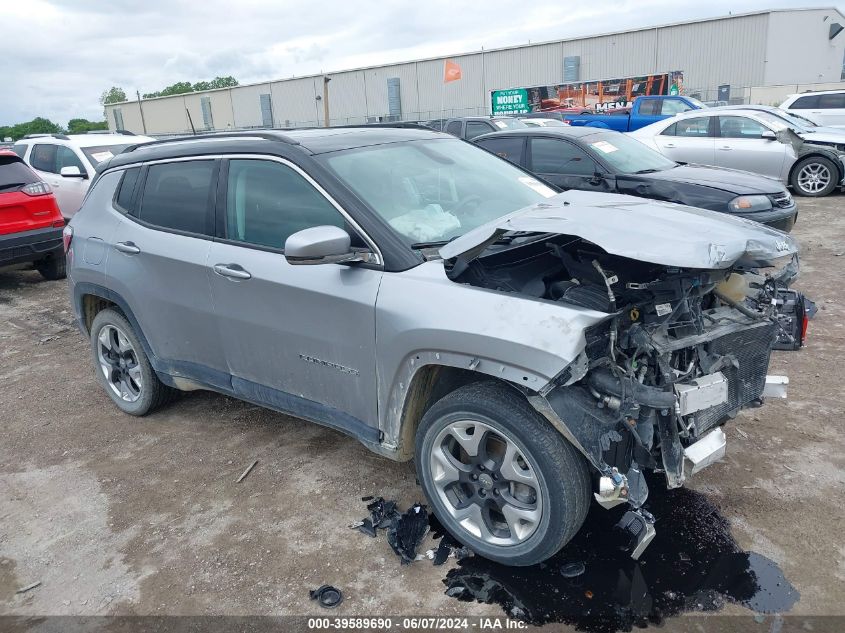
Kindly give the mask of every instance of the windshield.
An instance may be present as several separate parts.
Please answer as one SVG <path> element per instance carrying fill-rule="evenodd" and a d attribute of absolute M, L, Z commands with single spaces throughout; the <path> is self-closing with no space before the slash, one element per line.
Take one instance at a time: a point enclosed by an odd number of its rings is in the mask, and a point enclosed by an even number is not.
<path fill-rule="evenodd" d="M 583 141 L 600 157 L 602 161 L 612 166 L 617 172 L 625 174 L 644 173 L 667 170 L 676 167 L 677 163 L 673 161 L 631 137 L 615 132 L 602 132 L 583 137 Z"/>
<path fill-rule="evenodd" d="M 129 146 L 138 143 L 127 143 L 125 144 L 85 147 L 80 148 L 85 155 L 94 167 L 115 155 L 120 153 Z"/>
<path fill-rule="evenodd" d="M 708 106 L 703 103 L 703 102 L 693 97 L 685 97 L 685 99 L 691 103 L 696 106 L 696 109 L 708 109 Z"/>
<path fill-rule="evenodd" d="M 422 141 L 410 141 L 353 149 L 325 154 L 317 158 L 411 244 L 430 242 L 444 242 L 503 215 L 553 196 L 556 191 L 507 162 L 475 146 L 456 139 L 434 139 Z"/>
<path fill-rule="evenodd" d="M 788 128 L 791 125 L 783 119 L 785 118 L 766 111 L 754 111 L 754 115 L 765 122 L 776 131 L 780 131 Z"/>

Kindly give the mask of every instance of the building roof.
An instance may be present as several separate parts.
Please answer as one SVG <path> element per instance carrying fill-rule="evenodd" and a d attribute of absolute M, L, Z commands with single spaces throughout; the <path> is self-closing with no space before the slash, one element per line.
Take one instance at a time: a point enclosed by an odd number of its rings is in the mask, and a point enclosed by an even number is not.
<path fill-rule="evenodd" d="M 405 64 L 438 60 L 478 54 L 520 49 L 564 42 L 568 42 L 678 26 L 682 25 L 702 23 L 776 13 L 782 13 L 824 10 L 839 12 L 838 8 L 831 6 L 769 9 L 694 19 L 682 21 L 590 34 L 523 44 L 461 52 L 418 59 L 404 60 L 382 64 L 288 77 L 275 78 L 250 83 L 228 88 L 223 88 L 143 99 L 143 101 L 202 94 L 297 79 L 304 79 L 344 73 L 383 68 Z M 129 103 L 136 100 L 128 100 L 120 103 L 107 104 L 107 107 Z"/>

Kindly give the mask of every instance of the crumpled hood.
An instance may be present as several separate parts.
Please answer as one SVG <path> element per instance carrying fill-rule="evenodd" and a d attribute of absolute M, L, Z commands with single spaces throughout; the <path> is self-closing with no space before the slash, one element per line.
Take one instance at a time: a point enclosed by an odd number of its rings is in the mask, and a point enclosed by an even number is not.
<path fill-rule="evenodd" d="M 752 221 L 698 208 L 628 196 L 570 190 L 531 206 L 521 209 L 480 226 L 443 246 L 439 252 L 444 260 L 461 256 L 468 260 L 475 258 L 504 233 L 510 231 L 523 231 L 571 235 L 592 242 L 611 254 L 636 260 L 668 266 L 704 269 L 723 269 L 738 263 L 761 266 L 769 264 L 774 260 L 798 252 L 798 243 L 787 234 Z"/>

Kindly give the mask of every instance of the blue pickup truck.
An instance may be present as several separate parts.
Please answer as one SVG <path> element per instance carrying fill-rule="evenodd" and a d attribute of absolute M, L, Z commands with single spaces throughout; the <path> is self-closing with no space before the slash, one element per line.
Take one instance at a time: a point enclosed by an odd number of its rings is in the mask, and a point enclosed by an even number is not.
<path fill-rule="evenodd" d="M 600 113 L 590 114 L 566 114 L 564 118 L 571 125 L 597 127 L 626 132 L 635 130 L 673 115 L 690 110 L 705 108 L 704 104 L 697 99 L 685 96 L 640 96 L 635 99 L 632 107 L 621 109 L 605 114 Z"/>

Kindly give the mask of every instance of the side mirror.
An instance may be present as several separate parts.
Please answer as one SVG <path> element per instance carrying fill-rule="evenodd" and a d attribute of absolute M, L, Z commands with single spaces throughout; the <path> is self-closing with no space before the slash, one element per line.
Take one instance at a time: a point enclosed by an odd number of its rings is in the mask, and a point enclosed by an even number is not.
<path fill-rule="evenodd" d="M 287 262 L 293 265 L 312 265 L 336 263 L 347 263 L 367 261 L 368 252 L 355 251 L 351 248 L 351 236 L 344 230 L 335 226 L 324 225 L 301 230 L 289 236 L 285 242 L 284 253 Z"/>
<path fill-rule="evenodd" d="M 61 177 L 72 178 L 87 178 L 87 174 L 83 174 L 80 169 L 76 166 L 66 166 L 61 168 L 60 173 Z"/>
<path fill-rule="evenodd" d="M 770 140 L 772 141 L 777 140 L 777 136 L 775 132 L 770 130 L 766 130 L 761 133 L 760 138 L 766 140 Z"/>

